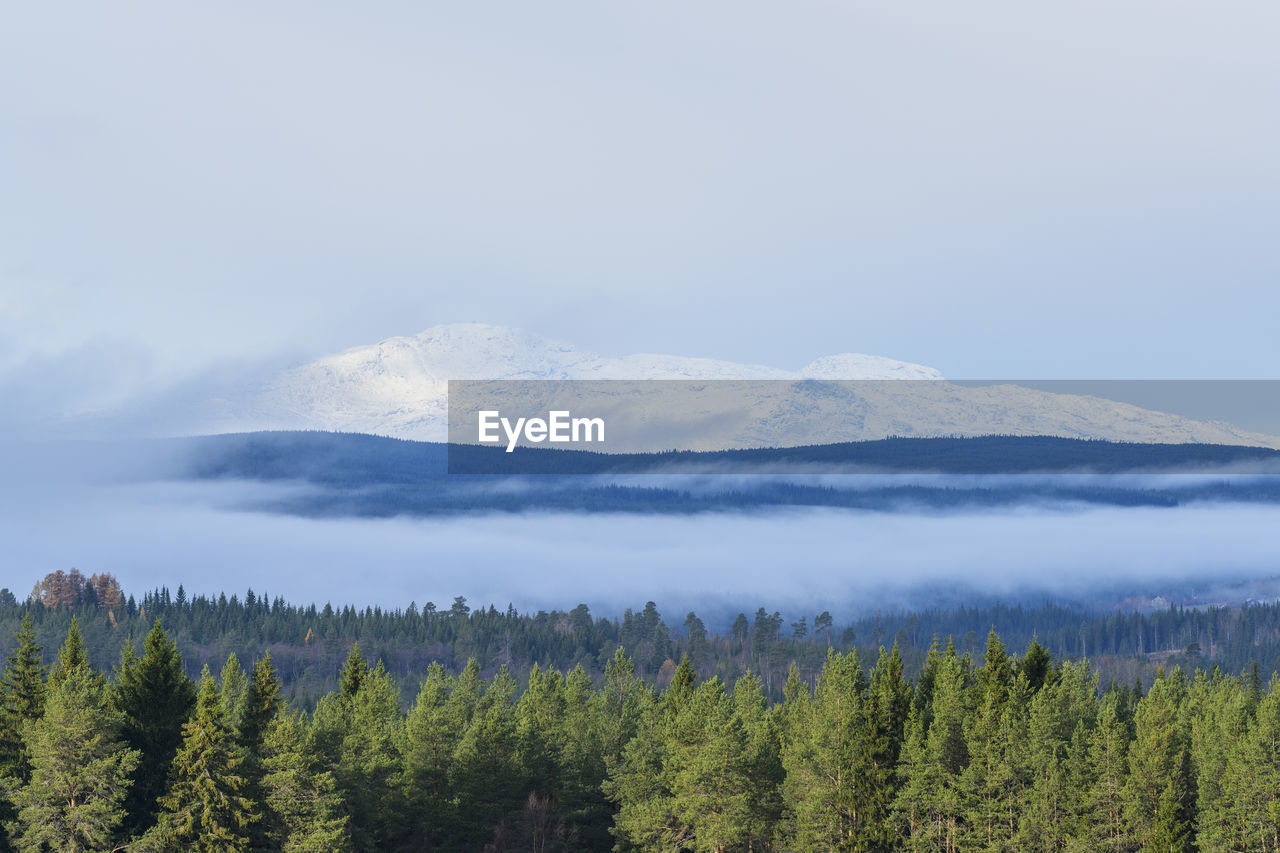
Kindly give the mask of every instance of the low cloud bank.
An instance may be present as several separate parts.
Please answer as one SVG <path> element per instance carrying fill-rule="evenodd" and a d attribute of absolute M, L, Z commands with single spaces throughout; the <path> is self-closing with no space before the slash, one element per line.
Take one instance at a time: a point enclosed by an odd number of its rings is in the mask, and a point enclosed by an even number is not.
<path fill-rule="evenodd" d="M 684 516 L 597 514 L 483 515 L 430 519 L 311 519 L 245 511 L 236 508 L 299 487 L 242 483 L 89 483 L 53 476 L 7 480 L 0 490 L 5 581 L 20 596 L 45 572 L 61 568 L 112 572 L 134 594 L 161 585 L 184 585 L 189 593 L 243 592 L 246 588 L 295 601 L 399 607 L 466 595 L 473 605 L 513 603 L 520 610 L 589 604 L 596 613 L 616 613 L 654 599 L 673 623 L 689 608 L 704 612 L 765 606 L 799 615 L 825 609 L 847 617 L 879 608 L 926 607 L 981 595 L 1037 601 L 1046 597 L 1085 602 L 1117 588 L 1155 596 L 1174 583 L 1206 588 L 1225 581 L 1280 575 L 1280 540 L 1268 533 L 1280 526 L 1280 506 L 1211 503 L 1173 508 L 1029 508 L 941 513 L 893 513 L 803 509 L 763 513 Z"/>

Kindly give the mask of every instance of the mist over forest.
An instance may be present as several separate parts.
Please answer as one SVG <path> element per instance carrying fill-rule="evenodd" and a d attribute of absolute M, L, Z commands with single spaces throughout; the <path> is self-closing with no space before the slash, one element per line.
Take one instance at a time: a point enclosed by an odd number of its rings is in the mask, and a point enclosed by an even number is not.
<path fill-rule="evenodd" d="M 171 586 L 179 576 L 192 594 L 251 588 L 292 600 L 403 607 L 410 601 L 469 599 L 524 610 L 563 607 L 568 599 L 609 615 L 648 599 L 722 620 L 766 597 L 781 607 L 853 618 L 874 612 L 969 604 L 1062 602 L 1096 608 L 1135 595 L 1201 602 L 1250 597 L 1219 589 L 1277 575 L 1280 542 L 1255 534 L 1280 522 L 1273 477 L 1254 472 L 981 474 L 801 475 L 596 475 L 446 478 L 436 445 L 318 434 L 286 435 L 165 442 L 46 444 L 12 450 L 0 497 L 9 521 L 7 557 L 15 575 L 36 576 L 58 568 L 113 573 L 134 590 Z"/>

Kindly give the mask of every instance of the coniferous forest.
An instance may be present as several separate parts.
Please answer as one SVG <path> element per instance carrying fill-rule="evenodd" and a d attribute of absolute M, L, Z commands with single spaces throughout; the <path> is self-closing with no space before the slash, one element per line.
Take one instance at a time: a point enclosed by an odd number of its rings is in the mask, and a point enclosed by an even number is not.
<path fill-rule="evenodd" d="M 131 607 L 109 575 L 84 581 L 55 573 L 26 602 L 0 601 L 6 616 L 21 618 L 4 673 L 0 770 L 5 846 L 15 850 L 560 851 L 937 850 L 1273 851 L 1280 849 L 1280 680 L 1265 684 L 1256 661 L 1237 676 L 1187 650 L 1144 682 L 1102 682 L 1090 663 L 1054 653 L 1037 639 L 1011 650 L 993 629 L 976 651 L 967 640 L 933 638 L 918 665 L 908 665 L 902 649 L 914 640 L 904 627 L 870 653 L 821 613 L 811 628 L 797 619 L 784 642 L 777 613 L 738 619 L 727 638 L 711 634 L 692 613 L 681 636 L 667 630 L 652 604 L 618 622 L 575 611 L 534 616 L 469 610 L 461 599 L 448 611 L 325 614 L 253 597 L 236 603 L 150 592 Z M 344 654 L 332 664 L 332 687 L 290 699 L 269 638 L 297 621 L 333 633 Z M 413 676 L 393 672 L 374 650 L 402 648 L 360 620 L 453 624 L 453 643 L 425 643 L 430 660 Z M 232 653 L 195 673 L 166 622 L 182 625 L 183 649 L 207 657 L 214 627 L 259 650 L 251 658 Z M 1175 610 L 1163 623 L 1165 632 L 1223 630 Z M 53 625 L 66 625 L 56 655 L 40 641 Z M 114 662 L 98 662 L 107 637 L 120 641 Z M 1034 614 L 1004 610 L 1016 634 Z M 562 648 L 542 644 L 546 635 L 567 637 Z M 1259 618 L 1268 607 L 1232 611 Z M 322 651 L 328 638 L 301 644 Z"/>

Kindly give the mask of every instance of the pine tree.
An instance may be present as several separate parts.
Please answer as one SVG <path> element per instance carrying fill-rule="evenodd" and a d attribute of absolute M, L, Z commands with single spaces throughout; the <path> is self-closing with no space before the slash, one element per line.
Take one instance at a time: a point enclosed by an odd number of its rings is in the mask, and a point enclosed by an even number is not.
<path fill-rule="evenodd" d="M 451 782 L 453 752 L 475 708 L 460 708 L 458 702 L 450 702 L 457 680 L 447 675 L 439 663 L 432 663 L 406 720 L 404 749 L 403 792 L 412 821 L 407 830 L 409 844 L 419 849 L 434 849 L 457 829 L 457 805 Z"/>
<path fill-rule="evenodd" d="M 64 669 L 48 697 L 42 718 L 26 722 L 23 737 L 30 764 L 30 781 L 21 787 L 10 781 L 9 794 L 17 810 L 17 819 L 7 827 L 13 842 L 22 851 L 66 850 L 71 851 L 109 849 L 125 813 L 122 804 L 140 754 L 126 748 L 118 738 L 119 718 L 111 709 L 102 679 L 82 664 Z"/>
<path fill-rule="evenodd" d="M 599 694 L 597 715 L 602 743 L 603 757 L 606 764 L 615 764 L 620 761 L 627 745 L 637 732 L 644 709 L 650 704 L 652 697 L 648 687 L 635 674 L 633 664 L 620 645 L 605 669 L 605 683 Z"/>
<path fill-rule="evenodd" d="M 1197 842 L 1201 850 L 1229 848 L 1234 839 L 1228 813 L 1229 801 L 1226 788 L 1230 759 L 1248 740 L 1252 711 L 1256 706 L 1249 688 L 1239 681 L 1222 677 L 1221 672 L 1215 669 L 1211 674 L 1198 673 L 1191 690 L 1188 703 L 1191 731 L 1190 751 L 1196 786 L 1196 806 Z"/>
<path fill-rule="evenodd" d="M 966 816 L 966 837 L 969 842 L 965 849 L 1018 851 L 1019 822 L 1025 815 L 1031 782 L 1031 771 L 1028 765 L 1030 684 L 1021 672 L 1007 686 L 990 683 L 975 716 L 967 727 L 966 741 L 971 760 L 962 777 L 963 800 Z"/>
<path fill-rule="evenodd" d="M 608 757 L 608 777 L 601 787 L 616 809 L 614 824 L 610 829 L 617 842 L 616 849 L 627 850 L 633 845 L 642 849 L 681 849 L 692 837 L 688 828 L 677 825 L 671 814 L 670 780 L 666 771 L 667 744 L 675 714 L 668 714 L 666 699 L 654 700 L 646 693 L 638 693 L 636 698 L 640 704 L 638 718 L 633 735 L 625 741 L 617 758 Z M 622 702 L 616 707 L 627 707 Z"/>
<path fill-rule="evenodd" d="M 961 777 L 970 760 L 964 733 L 967 710 L 966 683 L 969 677 L 967 659 L 957 657 L 952 643 L 943 655 L 932 655 L 931 699 L 927 707 L 914 707 L 900 768 L 904 779 L 893 810 L 904 834 L 905 849 L 956 851 L 964 831 L 964 802 Z"/>
<path fill-rule="evenodd" d="M 460 804 L 459 822 L 460 838 L 467 845 L 481 847 L 492 838 L 500 825 L 514 820 L 526 803 L 528 789 L 517 756 L 518 741 L 515 709 L 512 700 L 516 685 L 504 668 L 490 682 L 455 750 L 453 762 L 453 780 Z"/>
<path fill-rule="evenodd" d="M 1121 706 L 1128 701 L 1117 691 L 1111 691 L 1103 700 L 1099 711 L 1097 724 L 1091 736 L 1088 748 L 1089 784 L 1085 792 L 1086 821 L 1081 836 L 1089 849 L 1118 853 L 1130 849 L 1130 836 L 1125 818 L 1124 798 L 1127 782 L 1127 755 L 1129 743 L 1128 729 L 1121 713 Z"/>
<path fill-rule="evenodd" d="M 1024 815 L 1021 847 L 1030 850 L 1061 850 L 1081 831 L 1080 818 L 1085 809 L 1088 770 L 1085 758 L 1091 732 L 1097 721 L 1097 676 L 1090 671 L 1086 662 L 1063 664 L 1030 699 L 1029 739 L 1024 756 L 1032 785 Z"/>
<path fill-rule="evenodd" d="M 871 820 L 889 783 L 888 769 L 877 765 L 876 756 L 886 748 L 876 742 L 866 698 L 867 683 L 855 651 L 844 655 L 830 648 L 813 696 L 804 714 L 793 719 L 782 756 L 786 774 L 783 791 L 788 811 L 795 815 L 794 842 L 799 849 L 867 850 L 883 829 Z"/>
<path fill-rule="evenodd" d="M 115 704 L 124 716 L 122 735 L 129 746 L 140 751 L 142 756 L 126 803 L 128 811 L 126 827 L 137 834 L 154 823 L 158 797 L 163 793 L 170 766 L 183 737 L 182 727 L 194 708 L 196 698 L 194 686 L 185 673 L 181 657 L 174 643 L 157 622 L 146 637 L 143 656 L 133 657 L 131 644 L 122 658 L 116 684 Z"/>
<path fill-rule="evenodd" d="M 530 673 L 527 687 L 516 706 L 518 751 L 518 760 L 534 793 L 546 796 L 557 794 L 562 773 L 565 702 L 563 677 L 557 671 L 545 671 L 535 663 Z"/>
<path fill-rule="evenodd" d="M 184 849 L 222 853 L 248 849 L 250 825 L 259 817 L 254 805 L 244 794 L 245 780 L 238 772 L 243 759 L 238 753 L 219 692 L 212 677 L 206 672 L 202 678 L 194 716 L 182 726 L 183 741 L 174 758 L 171 785 L 159 801 L 163 810 L 160 820 L 164 832 Z"/>
<path fill-rule="evenodd" d="M 748 850 L 770 849 L 778 832 L 783 810 L 782 785 L 785 774 L 781 754 L 781 739 L 776 715 L 769 711 L 762 682 L 755 674 L 747 673 L 735 683 L 732 695 L 733 713 L 741 723 L 745 739 L 745 757 L 747 764 L 747 812 L 746 837 Z"/>
<path fill-rule="evenodd" d="M 1186 682 L 1180 670 L 1167 677 L 1160 673 L 1148 694 L 1138 705 L 1135 717 L 1135 736 L 1128 755 L 1129 775 L 1126 790 L 1126 814 L 1128 830 L 1139 845 L 1149 849 L 1157 840 L 1168 841 L 1180 836 L 1181 828 L 1187 823 L 1194 793 L 1190 785 L 1189 738 L 1181 708 L 1186 698 Z"/>
<path fill-rule="evenodd" d="M 565 677 L 563 731 L 562 737 L 562 783 L 560 789 L 560 808 L 566 822 L 566 832 L 582 849 L 606 849 L 612 845 L 608 829 L 612 819 L 612 811 L 601 790 L 606 771 L 599 721 L 596 715 L 595 691 L 590 677 L 580 664 Z"/>
<path fill-rule="evenodd" d="M 331 774 L 315 769 L 309 757 L 305 728 L 296 716 L 279 715 L 272 718 L 264 732 L 262 748 L 263 832 L 266 848 L 291 853 L 342 853 L 352 848 L 342 802 Z"/>
<path fill-rule="evenodd" d="M 716 853 L 745 847 L 751 835 L 751 810 L 753 789 L 747 735 L 742 723 L 718 678 L 714 677 L 698 687 L 672 723 L 665 752 L 667 757 L 665 773 L 669 780 L 671 795 L 669 805 L 674 825 L 682 828 L 693 841 L 694 849 Z"/>
<path fill-rule="evenodd" d="M 400 789 L 398 779 L 403 767 L 401 750 L 403 727 L 398 689 L 380 662 L 369 670 L 356 650 L 348 659 L 347 673 L 360 672 L 354 679 L 344 679 L 344 688 L 321 699 L 312 718 L 312 740 L 324 768 L 332 772 L 339 793 L 349 809 L 351 834 L 356 848 L 362 850 L 381 850 L 391 846 L 391 839 L 406 832 L 403 817 L 406 811 L 398 800 Z M 357 684 L 354 694 L 348 694 L 345 687 Z"/>
<path fill-rule="evenodd" d="M 659 703 L 648 707 L 635 737 L 626 747 L 622 761 L 612 769 L 604 788 L 619 807 L 613 832 L 624 850 L 628 844 L 644 849 L 686 849 L 713 851 L 743 848 L 752 833 L 750 807 L 752 796 L 750 753 L 745 728 L 717 677 L 689 691 L 684 678 L 677 675 Z"/>
<path fill-rule="evenodd" d="M 1221 834 L 1215 839 L 1222 845 L 1220 849 L 1258 851 L 1262 853 L 1275 853 L 1280 850 L 1280 681 L 1273 679 L 1268 692 L 1258 702 L 1255 718 L 1246 735 L 1230 755 L 1223 781 L 1223 825 Z"/>

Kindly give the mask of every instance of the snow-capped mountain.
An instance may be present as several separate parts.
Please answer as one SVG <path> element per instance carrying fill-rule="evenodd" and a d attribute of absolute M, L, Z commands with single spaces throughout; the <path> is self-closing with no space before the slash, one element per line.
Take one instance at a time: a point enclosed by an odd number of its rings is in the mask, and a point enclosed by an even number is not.
<path fill-rule="evenodd" d="M 317 359 L 284 372 L 236 408 L 222 428 L 308 428 L 366 432 L 425 440 L 445 439 L 447 382 L 451 379 L 804 379 L 942 379 L 941 373 L 930 368 L 884 358 L 850 353 L 825 357 L 796 371 L 710 359 L 654 354 L 608 357 L 512 328 L 475 323 L 437 325 L 413 337 L 397 337 Z"/>
<path fill-rule="evenodd" d="M 371 433 L 438 442 L 447 438 L 447 382 L 451 379 L 518 379 L 867 380 L 906 379 L 935 381 L 913 383 L 910 395 L 896 392 L 897 383 L 872 382 L 799 391 L 789 382 L 751 388 L 751 418 L 729 435 L 721 428 L 702 436 L 692 433 L 687 411 L 671 424 L 684 448 L 699 449 L 836 442 L 897 435 L 1034 434 L 1147 442 L 1199 442 L 1280 447 L 1279 438 L 1251 433 L 1221 422 L 1204 422 L 1093 397 L 1054 394 L 1011 385 L 970 388 L 949 383 L 933 368 L 872 356 L 848 353 L 823 357 L 798 370 L 650 353 L 611 358 L 511 328 L 473 323 L 438 325 L 412 337 L 397 337 L 317 359 L 285 371 L 223 410 L 224 416 L 211 426 L 217 431 L 268 429 L 320 429 Z M 659 443 L 667 401 L 650 396 L 640 403 Z M 741 405 L 741 396 L 709 394 L 702 398 L 706 413 Z M 670 448 L 670 440 L 651 446 L 610 447 L 619 450 L 658 450 Z"/>

